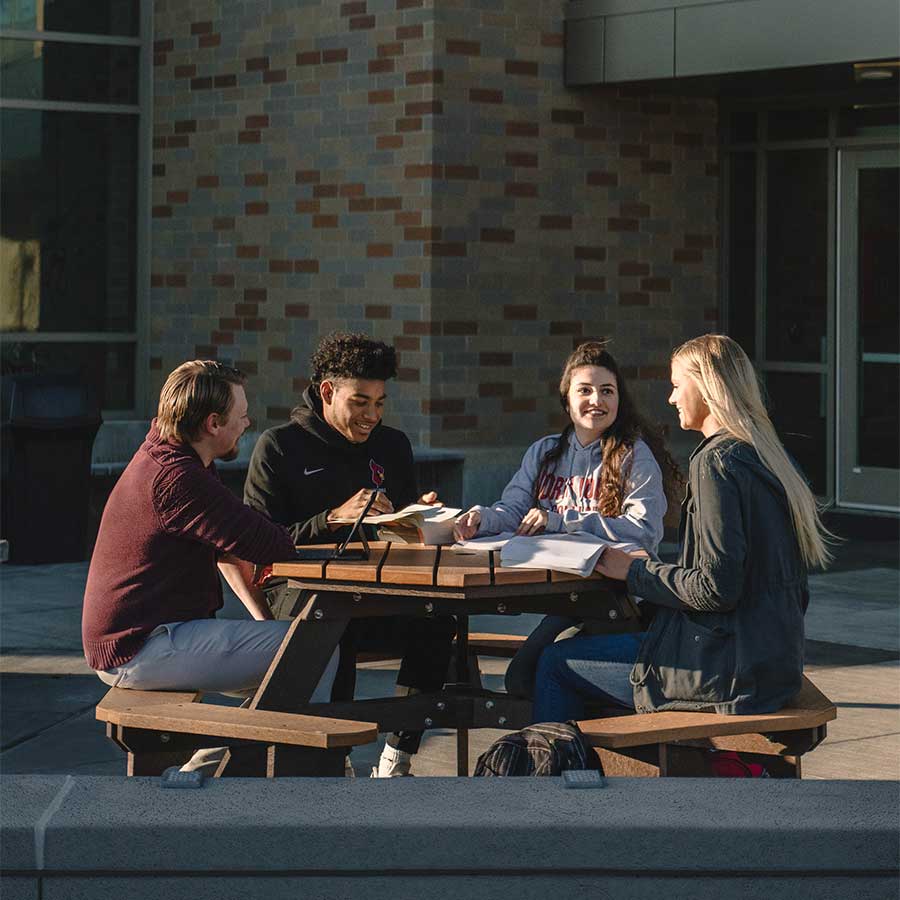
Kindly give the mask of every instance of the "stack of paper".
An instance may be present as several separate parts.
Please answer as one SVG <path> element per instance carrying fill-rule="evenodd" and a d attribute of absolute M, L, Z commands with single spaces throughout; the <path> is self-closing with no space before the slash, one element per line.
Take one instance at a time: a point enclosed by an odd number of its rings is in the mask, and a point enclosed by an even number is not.
<path fill-rule="evenodd" d="M 595 536 L 584 533 L 568 533 L 512 537 L 501 549 L 501 562 L 503 567 L 514 567 L 548 569 L 586 577 L 593 572 L 597 562 L 607 545 Z"/>
<path fill-rule="evenodd" d="M 465 540 L 454 543 L 450 550 L 461 553 L 472 553 L 480 551 L 501 550 L 509 540 L 515 537 L 515 532 L 505 532 L 495 535 L 488 535 Z"/>

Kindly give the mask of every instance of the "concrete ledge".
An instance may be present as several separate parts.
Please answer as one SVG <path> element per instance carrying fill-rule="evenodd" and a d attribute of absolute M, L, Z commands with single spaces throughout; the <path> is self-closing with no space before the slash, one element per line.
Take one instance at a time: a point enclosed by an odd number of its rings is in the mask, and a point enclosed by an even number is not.
<path fill-rule="evenodd" d="M 9 775 L 0 780 L 3 893 L 8 885 L 25 896 L 61 897 L 98 897 L 125 891 L 135 897 L 361 897 L 366 896 L 483 898 L 515 894 L 536 899 L 561 886 L 570 897 L 676 898 L 680 897 L 859 898 L 892 896 L 897 889 L 897 782 L 612 779 L 607 790 L 565 790 L 558 779 L 283 779 L 275 781 L 232 779 L 208 782 L 201 790 L 162 791 L 157 779 Z"/>

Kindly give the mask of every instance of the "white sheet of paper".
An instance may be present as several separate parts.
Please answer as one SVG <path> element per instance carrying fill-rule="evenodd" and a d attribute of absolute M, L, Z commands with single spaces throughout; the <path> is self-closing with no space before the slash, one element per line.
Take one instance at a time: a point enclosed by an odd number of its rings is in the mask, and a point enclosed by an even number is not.
<path fill-rule="evenodd" d="M 558 534 L 514 537 L 506 543 L 501 552 L 501 562 L 504 567 L 541 568 L 564 572 L 585 577 L 592 573 L 607 544 L 595 536 L 584 533 Z"/>
<path fill-rule="evenodd" d="M 501 550 L 509 540 L 515 537 L 514 532 L 506 532 L 495 535 L 488 535 L 457 542 L 452 545 L 451 550 L 459 553 L 472 552 L 495 550 Z"/>

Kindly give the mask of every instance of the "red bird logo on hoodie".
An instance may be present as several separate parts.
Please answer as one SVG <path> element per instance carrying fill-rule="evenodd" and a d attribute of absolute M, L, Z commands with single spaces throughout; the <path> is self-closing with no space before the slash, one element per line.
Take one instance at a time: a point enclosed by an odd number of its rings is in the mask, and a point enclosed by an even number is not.
<path fill-rule="evenodd" d="M 376 488 L 382 486 L 384 482 L 385 476 L 384 468 L 373 460 L 370 458 L 369 463 L 372 478 L 372 482 Z"/>

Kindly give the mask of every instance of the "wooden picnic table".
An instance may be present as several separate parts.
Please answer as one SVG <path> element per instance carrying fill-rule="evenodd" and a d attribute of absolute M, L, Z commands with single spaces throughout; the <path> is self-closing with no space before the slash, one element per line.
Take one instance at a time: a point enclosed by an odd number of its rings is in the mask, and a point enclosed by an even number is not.
<path fill-rule="evenodd" d="M 288 589 L 296 597 L 290 634 L 252 703 L 256 708 L 378 723 L 380 732 L 434 728 L 457 728 L 457 768 L 460 775 L 468 774 L 467 729 L 482 727 L 516 729 L 531 723 L 531 701 L 482 689 L 468 652 L 468 616 L 475 614 L 545 613 L 593 620 L 594 631 L 618 632 L 640 630 L 637 606 L 625 593 L 623 584 L 595 575 L 585 578 L 543 569 L 503 568 L 498 551 L 456 552 L 447 547 L 371 542 L 368 560 L 285 561 L 273 564 L 272 576 L 288 578 Z M 455 680 L 435 694 L 309 705 L 309 699 L 351 618 L 399 615 L 453 614 L 457 621 Z"/>

